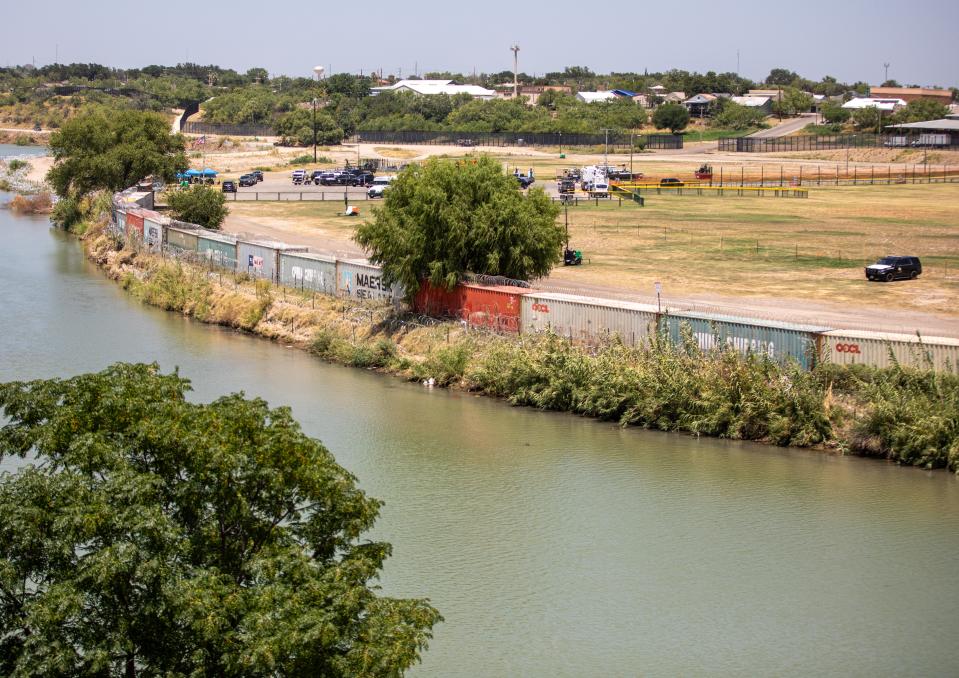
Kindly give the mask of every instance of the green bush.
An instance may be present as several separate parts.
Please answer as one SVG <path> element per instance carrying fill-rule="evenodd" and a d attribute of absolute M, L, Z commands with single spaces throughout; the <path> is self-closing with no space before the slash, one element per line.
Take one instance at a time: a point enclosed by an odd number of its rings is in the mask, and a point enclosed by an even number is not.
<path fill-rule="evenodd" d="M 229 211 L 225 204 L 225 198 L 223 192 L 214 187 L 196 184 L 185 189 L 173 191 L 169 196 L 168 201 L 172 214 L 176 219 L 201 226 L 210 229 L 218 229 L 226 217 Z"/>
<path fill-rule="evenodd" d="M 23 160 L 16 158 L 12 158 L 14 159 L 9 160 L 7 164 L 8 170 L 12 172 L 16 172 L 22 169 L 27 169 L 30 167 L 29 163 Z"/>

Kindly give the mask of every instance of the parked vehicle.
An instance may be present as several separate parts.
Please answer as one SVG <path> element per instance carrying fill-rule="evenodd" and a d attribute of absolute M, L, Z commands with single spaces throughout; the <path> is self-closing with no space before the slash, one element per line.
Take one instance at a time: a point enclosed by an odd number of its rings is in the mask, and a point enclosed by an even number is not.
<path fill-rule="evenodd" d="M 396 177 L 392 175 L 375 178 L 367 193 L 369 198 L 373 199 L 378 198 L 382 198 L 385 192 L 388 188 L 390 184 Z"/>
<path fill-rule="evenodd" d="M 519 185 L 520 189 L 527 189 L 535 182 L 535 178 L 533 176 L 520 174 L 514 174 L 514 176 Z"/>
<path fill-rule="evenodd" d="M 864 268 L 867 280 L 890 282 L 897 279 L 914 279 L 922 273 L 922 267 L 919 258 L 911 256 L 887 256 L 882 258 L 876 263 Z"/>
<path fill-rule="evenodd" d="M 708 164 L 703 164 L 695 173 L 695 178 L 699 180 L 711 180 L 713 176 L 713 171 L 712 167 Z"/>
<path fill-rule="evenodd" d="M 222 187 L 221 189 L 223 193 L 237 193 L 237 187 L 234 181 L 230 180 L 222 181 Z"/>
<path fill-rule="evenodd" d="M 300 185 L 304 183 L 307 179 L 307 175 L 305 170 L 294 170 L 291 175 L 292 181 L 294 185 Z"/>
<path fill-rule="evenodd" d="M 605 179 L 600 178 L 591 184 L 588 190 L 591 198 L 609 198 L 609 185 Z"/>
<path fill-rule="evenodd" d="M 252 174 L 246 174 L 239 177 L 239 181 L 238 182 L 240 187 L 244 187 L 255 186 L 257 182 L 256 177 Z"/>
<path fill-rule="evenodd" d="M 908 146 L 908 138 L 905 136 L 893 136 L 886 139 L 884 143 L 885 147 L 904 147 Z"/>
<path fill-rule="evenodd" d="M 262 182 L 264 178 L 263 173 L 261 170 L 252 170 L 249 174 L 253 175 L 256 180 L 257 183 Z"/>
<path fill-rule="evenodd" d="M 561 195 L 566 194 L 575 194 L 576 185 L 574 180 L 570 178 L 562 178 L 557 181 L 557 187 L 558 191 Z"/>
<path fill-rule="evenodd" d="M 349 177 L 349 185 L 354 186 L 363 186 L 363 187 L 372 185 L 375 178 L 374 173 L 366 170 L 355 169 L 350 172 Z"/>
<path fill-rule="evenodd" d="M 949 134 L 920 134 L 918 138 L 912 142 L 912 146 L 917 147 L 922 147 L 926 146 L 933 147 L 942 147 L 949 146 L 951 140 Z"/>
<path fill-rule="evenodd" d="M 582 252 L 579 250 L 573 250 L 566 248 L 564 251 L 564 266 L 578 265 L 582 265 Z"/>
<path fill-rule="evenodd" d="M 671 178 L 662 178 L 660 181 L 660 187 L 682 187 L 684 184 L 684 182 L 677 178 L 669 177 Z"/>

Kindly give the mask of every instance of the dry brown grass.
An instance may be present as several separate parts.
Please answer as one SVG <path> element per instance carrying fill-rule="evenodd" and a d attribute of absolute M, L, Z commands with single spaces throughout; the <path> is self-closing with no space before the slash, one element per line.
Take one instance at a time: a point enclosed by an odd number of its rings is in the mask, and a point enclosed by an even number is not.
<path fill-rule="evenodd" d="M 959 315 L 959 228 L 954 220 L 959 201 L 959 184 L 827 188 L 811 189 L 809 199 L 661 196 L 649 195 L 645 209 L 615 202 L 606 206 L 570 209 L 571 244 L 584 252 L 590 263 L 582 268 L 557 270 L 550 278 L 650 291 L 658 279 L 675 294 L 718 294 L 730 296 L 786 297 L 880 307 L 885 305 Z M 925 269 L 921 279 L 910 285 L 863 285 L 862 266 L 885 254 L 920 255 Z"/>

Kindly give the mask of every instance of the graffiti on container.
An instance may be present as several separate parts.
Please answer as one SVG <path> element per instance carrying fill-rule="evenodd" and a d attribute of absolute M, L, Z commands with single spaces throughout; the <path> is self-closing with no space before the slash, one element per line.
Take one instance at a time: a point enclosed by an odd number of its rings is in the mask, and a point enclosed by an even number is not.
<path fill-rule="evenodd" d="M 251 267 L 258 272 L 262 271 L 263 267 L 264 261 L 263 257 L 250 254 L 248 257 L 248 268 Z"/>
<path fill-rule="evenodd" d="M 315 281 L 317 281 L 319 285 L 324 285 L 324 273 L 310 268 L 305 268 L 298 266 L 293 266 L 291 270 L 292 276 L 294 281 L 301 281 L 305 283 L 311 284 Z"/>
<path fill-rule="evenodd" d="M 861 354 L 860 348 L 858 344 L 852 343 L 836 343 L 836 351 L 840 353 Z"/>
<path fill-rule="evenodd" d="M 391 296 L 391 292 L 389 288 L 385 287 L 381 276 L 366 274 L 368 273 L 352 273 L 346 272 L 343 276 L 344 288 L 350 296 L 362 299 L 377 299 Z"/>
<path fill-rule="evenodd" d="M 535 312 L 550 313 L 549 308 L 547 304 L 543 303 L 532 303 L 532 310 Z"/>
<path fill-rule="evenodd" d="M 775 343 L 744 337 L 738 337 L 728 336 L 723 340 L 726 345 L 742 353 L 766 354 L 771 358 L 775 357 Z M 716 346 L 716 335 L 709 333 L 703 333 L 701 332 L 694 335 L 700 348 L 704 350 L 710 350 Z"/>

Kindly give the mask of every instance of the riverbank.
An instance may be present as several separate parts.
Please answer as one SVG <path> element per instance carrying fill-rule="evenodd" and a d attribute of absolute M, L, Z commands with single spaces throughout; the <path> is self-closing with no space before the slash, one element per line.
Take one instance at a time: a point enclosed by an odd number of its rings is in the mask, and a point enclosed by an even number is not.
<path fill-rule="evenodd" d="M 959 469 L 959 376 L 914 370 L 825 367 L 809 372 L 731 351 L 702 351 L 691 341 L 679 349 L 666 340 L 637 350 L 613 343 L 589 351 L 553 335 L 499 336 L 468 330 L 456 322 L 432 323 L 397 314 L 391 308 L 290 290 L 192 264 L 128 249 L 101 224 L 91 227 L 83 238 L 87 254 L 107 275 L 145 303 L 211 323 L 227 326 L 308 351 L 330 362 L 376 370 L 402 378 L 481 393 L 522 405 L 573 413 L 640 427 L 879 457 L 927 468 Z"/>

